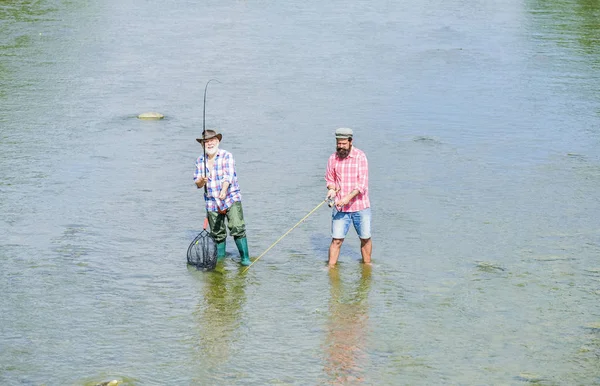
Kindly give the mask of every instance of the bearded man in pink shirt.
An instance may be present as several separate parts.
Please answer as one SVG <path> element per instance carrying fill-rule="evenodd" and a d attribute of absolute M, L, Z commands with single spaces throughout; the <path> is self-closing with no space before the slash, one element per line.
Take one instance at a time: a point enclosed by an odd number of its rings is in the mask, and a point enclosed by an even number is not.
<path fill-rule="evenodd" d="M 368 191 L 368 161 L 364 152 L 353 146 L 353 131 L 348 128 L 340 128 L 335 131 L 336 143 L 336 152 L 329 157 L 325 177 L 328 191 L 326 198 L 333 201 L 332 222 L 332 241 L 329 248 L 328 261 L 329 267 L 333 267 L 337 262 L 342 244 L 352 223 L 361 241 L 361 252 L 363 263 L 371 264 L 372 245 L 371 240 L 371 212 Z"/>

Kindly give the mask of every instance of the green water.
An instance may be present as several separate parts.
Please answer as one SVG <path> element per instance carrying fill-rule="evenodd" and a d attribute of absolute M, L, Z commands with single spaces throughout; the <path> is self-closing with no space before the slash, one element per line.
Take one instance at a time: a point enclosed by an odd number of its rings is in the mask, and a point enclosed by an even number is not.
<path fill-rule="evenodd" d="M 274 385 L 589 384 L 600 384 L 600 262 L 600 200 L 599 39 L 600 4 L 596 1 L 419 2 L 288 2 L 284 3 L 139 1 L 88 3 L 52 0 L 0 2 L 0 381 L 8 385 L 93 385 L 115 379 L 122 385 Z M 195 139 L 201 132 L 203 87 L 209 79 L 219 79 L 208 90 L 206 122 L 224 132 L 221 147 L 235 154 L 252 257 L 257 258 L 325 198 L 325 162 L 334 149 L 333 131 L 338 127 L 353 127 L 356 146 L 367 153 L 373 218 L 373 267 L 361 265 L 357 235 L 351 229 L 335 270 L 326 269 L 331 214 L 324 204 L 242 274 L 233 240 L 228 239 L 228 258 L 213 273 L 200 272 L 186 266 L 185 251 L 204 220 L 201 197 L 192 182 L 195 160 L 201 150 Z M 134 118 L 147 110 L 165 114 L 165 120 L 147 121 Z"/>

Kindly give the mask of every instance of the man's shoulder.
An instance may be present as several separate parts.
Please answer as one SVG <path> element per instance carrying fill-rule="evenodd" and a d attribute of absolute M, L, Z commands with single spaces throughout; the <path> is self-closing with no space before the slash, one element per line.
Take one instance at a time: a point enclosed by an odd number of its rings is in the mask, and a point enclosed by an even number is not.
<path fill-rule="evenodd" d="M 353 147 L 352 150 L 351 155 L 357 157 L 365 157 L 366 159 L 366 154 L 361 150 L 359 148 Z"/>
<path fill-rule="evenodd" d="M 218 151 L 218 155 L 221 157 L 231 157 L 232 155 L 232 153 L 224 149 L 219 149 Z"/>

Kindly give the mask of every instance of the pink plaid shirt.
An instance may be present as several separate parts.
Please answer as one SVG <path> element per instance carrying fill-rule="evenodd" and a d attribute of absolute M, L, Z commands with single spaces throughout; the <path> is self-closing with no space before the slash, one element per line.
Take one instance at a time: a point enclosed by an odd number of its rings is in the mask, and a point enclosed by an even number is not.
<path fill-rule="evenodd" d="M 370 207 L 368 191 L 368 162 L 365 153 L 353 146 L 350 153 L 344 160 L 337 157 L 337 153 L 332 154 L 329 158 L 325 175 L 325 179 L 328 186 L 335 186 L 338 191 L 336 195 L 336 201 L 349 194 L 354 189 L 358 190 L 359 194 L 354 197 L 349 203 L 341 208 L 341 212 L 356 212 Z"/>

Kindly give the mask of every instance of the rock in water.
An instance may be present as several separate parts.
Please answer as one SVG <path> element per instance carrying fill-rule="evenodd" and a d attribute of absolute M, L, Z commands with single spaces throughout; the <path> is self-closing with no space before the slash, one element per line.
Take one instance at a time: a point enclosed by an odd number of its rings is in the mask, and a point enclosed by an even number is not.
<path fill-rule="evenodd" d="M 138 117 L 139 119 L 154 120 L 159 120 L 164 118 L 164 115 L 157 112 L 147 112 L 145 113 L 139 114 Z"/>
<path fill-rule="evenodd" d="M 114 380 L 110 381 L 103 382 L 96 384 L 96 386 L 118 386 L 120 382 L 117 380 Z"/>

